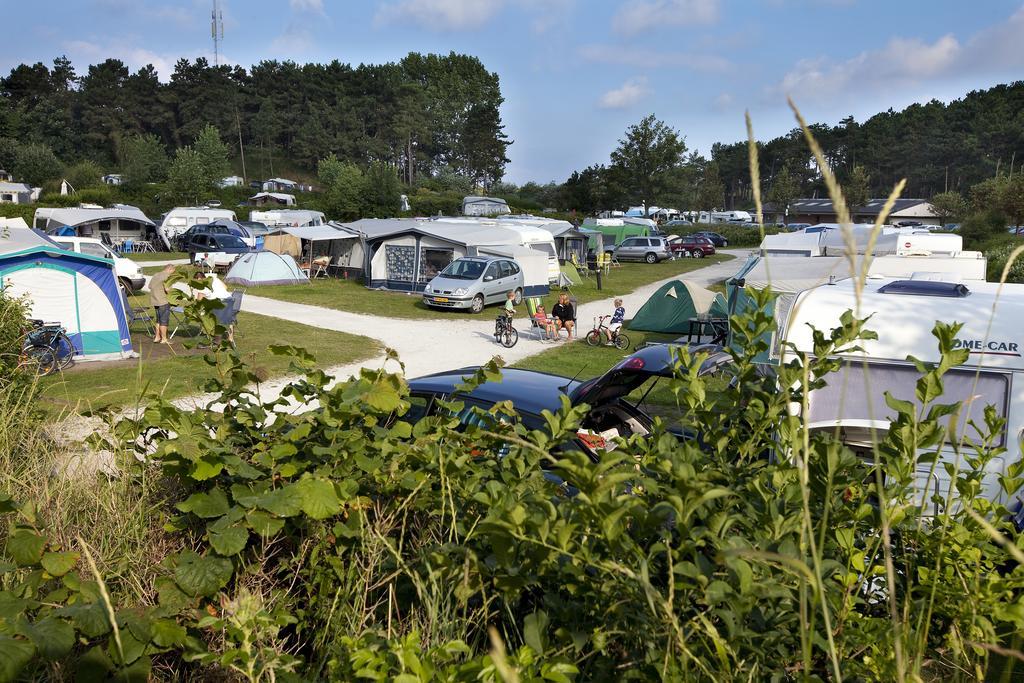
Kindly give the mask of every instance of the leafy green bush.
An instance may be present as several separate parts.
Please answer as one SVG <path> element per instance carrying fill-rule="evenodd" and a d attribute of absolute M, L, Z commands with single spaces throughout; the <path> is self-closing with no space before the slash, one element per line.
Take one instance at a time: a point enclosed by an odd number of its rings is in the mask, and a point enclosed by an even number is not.
<path fill-rule="evenodd" d="M 756 247 L 760 245 L 762 239 L 760 230 L 756 227 L 751 227 L 732 224 L 697 224 L 690 226 L 668 227 L 667 232 L 671 234 L 687 235 L 703 231 L 717 232 L 727 239 L 730 247 Z M 779 227 L 765 226 L 765 234 L 777 234 L 782 231 Z"/>

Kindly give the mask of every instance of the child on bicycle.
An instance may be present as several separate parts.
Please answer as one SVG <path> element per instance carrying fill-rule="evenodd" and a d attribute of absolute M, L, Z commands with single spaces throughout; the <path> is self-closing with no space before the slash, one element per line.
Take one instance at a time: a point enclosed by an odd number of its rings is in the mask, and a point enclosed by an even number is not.
<path fill-rule="evenodd" d="M 495 334 L 498 335 L 505 325 L 510 325 L 511 321 L 515 314 L 515 307 L 514 302 L 515 294 L 513 290 L 507 293 L 507 300 L 503 309 L 496 320 L 495 327 Z"/>
<path fill-rule="evenodd" d="M 545 340 L 556 340 L 558 337 L 557 327 L 554 319 L 547 317 L 543 304 L 538 304 L 536 312 L 534 317 L 537 324 L 545 330 Z"/>
<path fill-rule="evenodd" d="M 623 300 L 617 297 L 614 301 L 615 309 L 607 327 L 606 333 L 608 340 L 606 344 L 610 346 L 614 345 L 614 339 L 618 334 L 622 327 L 625 315 L 625 310 L 623 306 Z"/>

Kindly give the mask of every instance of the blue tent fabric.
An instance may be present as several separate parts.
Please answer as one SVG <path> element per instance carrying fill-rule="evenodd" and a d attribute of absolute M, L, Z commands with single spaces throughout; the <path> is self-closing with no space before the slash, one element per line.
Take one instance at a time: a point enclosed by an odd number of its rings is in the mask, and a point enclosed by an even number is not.
<path fill-rule="evenodd" d="M 224 279 L 225 283 L 246 286 L 297 284 L 309 283 L 309 279 L 300 269 L 292 257 L 286 254 L 279 254 L 268 251 L 261 251 L 241 255 L 230 268 Z"/>

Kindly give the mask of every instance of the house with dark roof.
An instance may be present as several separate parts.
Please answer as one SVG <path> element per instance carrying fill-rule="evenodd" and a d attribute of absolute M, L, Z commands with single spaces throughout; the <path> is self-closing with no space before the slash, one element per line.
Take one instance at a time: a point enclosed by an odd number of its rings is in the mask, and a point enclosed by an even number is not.
<path fill-rule="evenodd" d="M 812 225 L 822 223 L 838 223 L 838 218 L 830 199 L 804 198 L 795 200 L 789 204 L 788 223 L 808 223 Z M 926 199 L 896 199 L 886 221 L 889 225 L 904 222 L 917 222 L 923 225 L 939 225 L 940 219 L 936 214 L 931 204 Z M 864 206 L 851 207 L 850 211 L 853 223 L 874 223 L 887 200 L 883 198 L 870 199 Z M 784 208 L 768 205 L 765 208 L 765 221 L 784 222 Z"/>
<path fill-rule="evenodd" d="M 26 184 L 4 181 L 0 181 L 0 203 L 26 204 L 38 200 L 39 188 L 33 188 Z"/>

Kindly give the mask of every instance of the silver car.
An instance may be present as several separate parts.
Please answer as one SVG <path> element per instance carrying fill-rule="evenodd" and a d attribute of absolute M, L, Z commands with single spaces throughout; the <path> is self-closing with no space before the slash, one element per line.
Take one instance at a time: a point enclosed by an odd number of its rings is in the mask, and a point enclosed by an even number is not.
<path fill-rule="evenodd" d="M 664 237 L 652 237 L 630 237 L 624 240 L 614 249 L 613 256 L 620 261 L 627 260 L 644 261 L 651 264 L 671 258 L 672 254 Z"/>
<path fill-rule="evenodd" d="M 516 305 L 520 304 L 523 298 L 524 278 L 521 267 L 512 259 L 497 257 L 463 257 L 455 260 L 428 283 L 423 294 L 423 300 L 426 305 L 441 308 L 469 309 L 474 313 L 480 313 L 487 304 L 506 302 L 508 291 L 514 292 Z"/>

